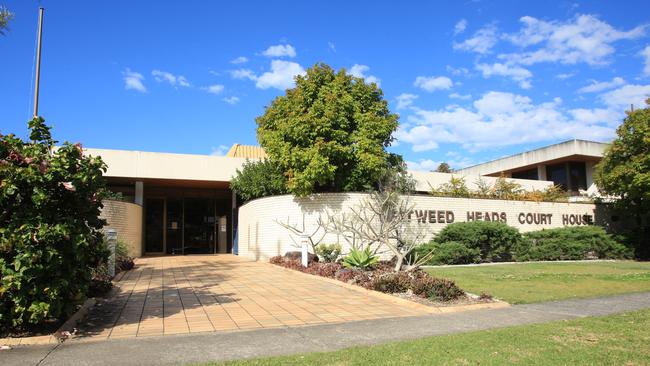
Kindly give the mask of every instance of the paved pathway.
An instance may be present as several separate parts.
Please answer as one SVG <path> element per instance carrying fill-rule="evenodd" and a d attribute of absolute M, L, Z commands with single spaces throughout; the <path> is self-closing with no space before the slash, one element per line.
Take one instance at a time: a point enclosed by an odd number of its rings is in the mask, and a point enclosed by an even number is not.
<path fill-rule="evenodd" d="M 358 345 L 368 345 L 400 340 L 519 325 L 590 316 L 600 316 L 646 308 L 650 308 L 650 292 L 591 299 L 571 300 L 525 305 L 519 305 L 506 308 L 409 317 L 384 319 L 298 327 L 275 328 L 243 331 L 223 332 L 157 337 L 142 337 L 101 342 L 67 342 L 57 346 L 26 346 L 7 351 L 0 351 L 0 364 L 4 366 L 27 365 L 176 365 L 290 354 L 331 351 Z"/>
<path fill-rule="evenodd" d="M 359 292 L 343 286 L 265 263 L 248 261 L 239 257 L 230 255 L 206 256 L 174 256 L 142 258 L 137 260 L 137 267 L 117 279 L 115 295 L 94 307 L 80 328 L 85 336 L 95 339 L 111 339 L 264 328 L 308 325 L 403 316 L 423 315 L 431 311 L 426 307 L 404 301 L 397 304 L 373 293 Z"/>

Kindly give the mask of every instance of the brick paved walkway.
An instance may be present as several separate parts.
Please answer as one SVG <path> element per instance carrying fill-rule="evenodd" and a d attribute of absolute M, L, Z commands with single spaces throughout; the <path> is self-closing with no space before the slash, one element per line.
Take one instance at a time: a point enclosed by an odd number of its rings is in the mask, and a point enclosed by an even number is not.
<path fill-rule="evenodd" d="M 247 261 L 233 255 L 207 256 L 186 256 L 142 258 L 137 260 L 135 269 L 127 272 L 117 278 L 116 289 L 112 297 L 95 305 L 81 324 L 82 336 L 94 339 L 121 338 L 218 331 L 318 324 L 406 316 L 423 315 L 428 312 L 423 307 L 397 303 L 377 294 L 354 290 L 320 278 L 290 271 L 264 263 Z"/>

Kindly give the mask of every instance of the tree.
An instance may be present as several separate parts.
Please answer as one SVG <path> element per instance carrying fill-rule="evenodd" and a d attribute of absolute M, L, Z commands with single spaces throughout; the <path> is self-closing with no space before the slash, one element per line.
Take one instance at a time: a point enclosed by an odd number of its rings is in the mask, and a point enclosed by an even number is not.
<path fill-rule="evenodd" d="M 394 271 L 399 271 L 403 269 L 405 264 L 409 261 L 407 270 L 413 270 L 426 263 L 433 254 L 431 250 L 420 257 L 415 250 L 420 244 L 425 235 L 425 230 L 411 217 L 415 206 L 407 195 L 400 195 L 397 191 L 383 190 L 372 192 L 357 205 L 347 212 L 328 218 L 328 230 L 341 235 L 344 239 L 353 244 L 353 249 L 360 250 L 373 247 L 372 254 L 387 252 L 393 255 L 396 260 Z"/>
<path fill-rule="evenodd" d="M 443 162 L 441 163 L 440 163 L 435 171 L 437 172 L 444 173 L 451 173 L 452 171 L 448 163 L 444 162 Z"/>
<path fill-rule="evenodd" d="M 8 26 L 9 22 L 13 19 L 14 15 L 13 13 L 9 11 L 6 7 L 2 6 L 0 6 L 0 35 L 4 35 L 5 34 L 5 30 L 8 30 Z"/>
<path fill-rule="evenodd" d="M 607 149 L 601 161 L 596 167 L 595 180 L 599 188 L 603 193 L 620 197 L 618 203 L 630 212 L 640 215 L 650 212 L 650 99 L 648 99 L 646 108 L 628 112 L 622 124 L 617 130 L 617 137 Z"/>
<path fill-rule="evenodd" d="M 296 88 L 287 90 L 285 95 L 277 97 L 266 109 L 264 114 L 256 119 L 258 141 L 287 176 L 289 192 L 301 196 L 316 192 L 362 191 L 374 188 L 387 169 L 400 163 L 400 158 L 385 151 L 393 140 L 392 134 L 398 126 L 398 116 L 390 112 L 381 90 L 374 83 L 368 84 L 362 79 L 351 76 L 343 69 L 337 72 L 325 64 L 318 64 L 307 70 L 306 76 L 296 76 Z"/>
<path fill-rule="evenodd" d="M 0 330 L 27 324 L 35 324 L 47 318 L 54 318 L 71 313 L 84 298 L 91 282 L 91 271 L 106 260 L 107 253 L 103 243 L 103 236 L 100 230 L 106 222 L 99 217 L 102 206 L 101 201 L 105 186 L 103 175 L 106 167 L 100 158 L 85 156 L 80 145 L 65 144 L 54 149 L 55 142 L 42 118 L 38 117 L 29 122 L 31 141 L 25 142 L 13 135 L 0 136 Z"/>
<path fill-rule="evenodd" d="M 287 188 L 287 179 L 277 163 L 275 163 L 268 159 L 258 161 L 246 161 L 240 170 L 238 169 L 235 176 L 231 182 L 231 187 L 243 200 L 248 201 L 257 198 L 288 193 Z"/>

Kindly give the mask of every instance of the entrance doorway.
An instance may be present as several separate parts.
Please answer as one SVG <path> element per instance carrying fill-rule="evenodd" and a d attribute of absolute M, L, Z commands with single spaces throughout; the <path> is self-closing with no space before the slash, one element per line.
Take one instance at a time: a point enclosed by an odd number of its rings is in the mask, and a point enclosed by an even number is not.
<path fill-rule="evenodd" d="M 219 206 L 220 200 L 208 198 L 179 198 L 175 197 L 155 198 L 145 198 L 145 252 L 149 254 L 168 254 L 172 255 L 185 254 L 203 254 L 228 253 L 228 219 L 225 212 L 227 205 Z"/>

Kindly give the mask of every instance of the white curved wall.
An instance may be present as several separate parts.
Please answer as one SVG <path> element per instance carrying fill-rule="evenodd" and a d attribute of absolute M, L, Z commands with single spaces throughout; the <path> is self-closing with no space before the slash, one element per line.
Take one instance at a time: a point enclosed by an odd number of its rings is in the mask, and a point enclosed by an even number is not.
<path fill-rule="evenodd" d="M 291 224 L 302 228 L 304 222 L 305 232 L 312 232 L 318 227 L 316 223 L 320 215 L 344 211 L 357 204 L 367 195 L 362 193 L 329 193 L 313 195 L 307 198 L 297 198 L 291 195 L 273 196 L 250 201 L 239 208 L 239 220 L 238 237 L 239 255 L 253 259 L 264 259 L 277 255 L 282 255 L 288 251 L 297 250 L 300 239 L 281 226 L 278 221 Z M 488 221 L 484 218 L 487 212 L 490 219 L 505 220 L 507 224 L 517 228 L 522 232 L 576 225 L 584 220 L 584 215 L 588 215 L 599 224 L 603 220 L 596 215 L 597 206 L 593 204 L 514 201 L 437 197 L 421 195 L 410 197 L 416 209 L 412 220 L 421 220 L 427 232 L 428 240 L 448 223 L 435 221 L 446 221 L 453 215 L 453 222 L 461 222 L 473 219 Z M 335 235 L 328 235 L 323 243 L 339 243 L 345 247 L 346 243 Z"/>
<path fill-rule="evenodd" d="M 108 221 L 104 229 L 113 229 L 117 231 L 118 236 L 118 240 L 124 241 L 127 245 L 129 255 L 133 257 L 141 257 L 143 252 L 142 237 L 143 221 L 143 214 L 142 207 L 136 204 L 122 201 L 105 200 L 101 203 L 104 205 L 100 216 Z"/>

